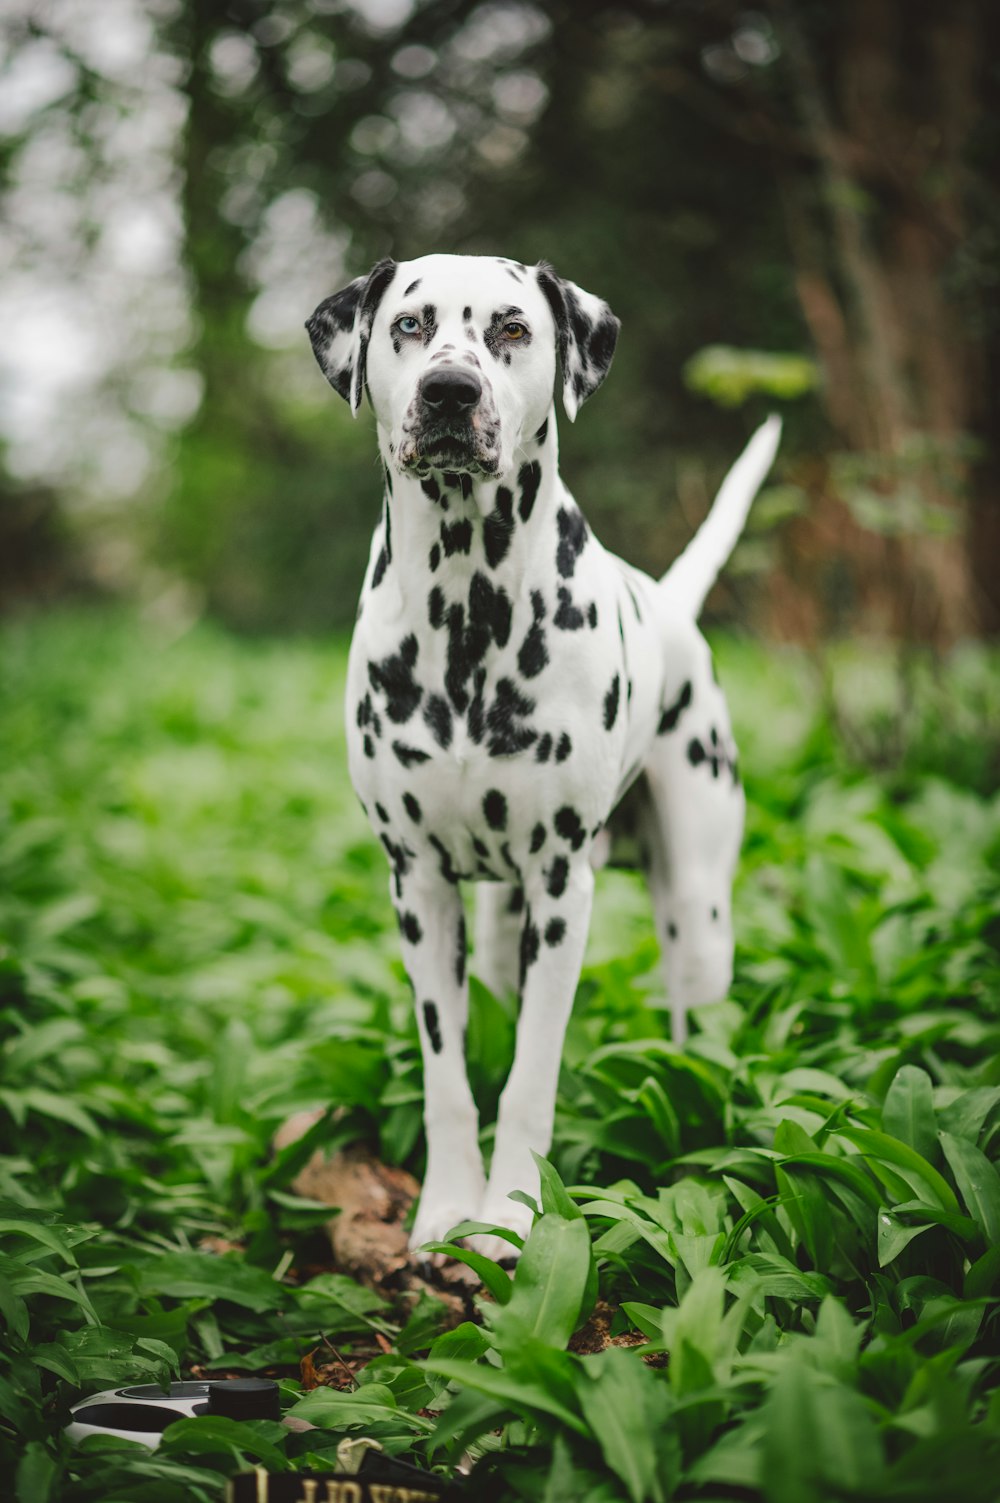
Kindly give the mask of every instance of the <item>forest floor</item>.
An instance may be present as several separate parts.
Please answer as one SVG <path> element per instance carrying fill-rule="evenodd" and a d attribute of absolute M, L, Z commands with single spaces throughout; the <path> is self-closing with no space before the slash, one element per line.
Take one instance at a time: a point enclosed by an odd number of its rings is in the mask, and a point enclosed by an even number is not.
<path fill-rule="evenodd" d="M 132 616 L 82 611 L 8 624 L 0 638 L 0 1234 L 0 1315 L 6 1328 L 0 1395 L 0 1467 L 22 1503 L 220 1500 L 225 1476 L 244 1467 L 331 1470 L 344 1435 L 368 1435 L 390 1453 L 446 1474 L 475 1463 L 468 1496 L 599 1503 L 687 1500 L 994 1502 L 1000 1467 L 1000 796 L 1000 661 L 972 646 L 936 666 L 857 646 L 814 658 L 724 638 L 715 644 L 741 747 L 750 811 L 736 898 L 738 951 L 731 999 L 701 1012 L 684 1051 L 670 1044 L 649 905 L 638 878 L 605 873 L 563 1061 L 555 1138 L 538 1217 L 515 1276 L 484 1259 L 465 1266 L 467 1282 L 416 1273 L 393 1253 L 421 1161 L 421 1073 L 384 864 L 346 778 L 342 710 L 344 643 L 237 640 L 202 626 L 171 642 Z M 214 1374 L 276 1376 L 287 1412 L 317 1428 L 202 1418 L 173 1425 L 157 1451 L 98 1437 L 74 1449 L 61 1432 L 76 1397 L 122 1383 Z M 391 1201 L 368 1266 L 301 1174 L 315 1150 L 341 1165 L 350 1152 Z M 468 1051 L 485 1144 L 513 1044 L 514 1005 L 474 983 Z M 306 1138 L 274 1151 L 274 1133 L 297 1112 L 314 1113 Z"/>

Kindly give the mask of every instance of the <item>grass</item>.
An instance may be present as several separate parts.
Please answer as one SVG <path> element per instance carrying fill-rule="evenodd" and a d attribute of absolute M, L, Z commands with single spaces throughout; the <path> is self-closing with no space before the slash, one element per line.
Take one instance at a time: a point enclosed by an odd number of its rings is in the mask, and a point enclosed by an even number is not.
<path fill-rule="evenodd" d="M 342 741 L 342 645 L 239 643 L 204 627 L 169 645 L 131 618 L 76 614 L 8 625 L 0 647 L 0 1043 L 0 1306 L 7 1362 L 0 1383 L 0 1466 L 19 1503 L 219 1500 L 224 1476 L 244 1466 L 329 1469 L 344 1433 L 373 1435 L 388 1451 L 449 1472 L 462 1456 L 477 1460 L 472 1496 L 597 1503 L 963 1499 L 993 1503 L 1000 1466 L 1000 1000 L 996 660 L 974 650 L 901 683 L 885 658 L 848 653 L 833 664 L 845 744 L 802 657 L 720 642 L 720 673 L 732 697 L 751 807 L 739 889 L 737 979 L 730 1001 L 705 1010 L 684 1053 L 669 1045 L 647 902 L 629 875 L 606 874 L 564 1057 L 556 1136 L 539 1215 L 513 1282 L 490 1265 L 474 1317 L 450 1331 L 436 1299 L 375 1293 L 332 1269 L 322 1210 L 290 1193 L 296 1154 L 269 1155 L 272 1131 L 296 1109 L 340 1107 L 328 1141 L 368 1140 L 385 1160 L 421 1173 L 420 1070 L 383 863 L 346 781 Z M 277 1374 L 286 1406 L 318 1429 L 198 1420 L 175 1425 L 156 1454 L 107 1439 L 71 1448 L 60 1431 L 79 1393 L 190 1370 Z M 512 1008 L 477 987 L 469 1066 L 481 1101 L 495 1102 L 512 1051 Z M 308 1354 L 325 1341 L 361 1363 L 354 1389 L 302 1388 Z M 579 1327 L 609 1331 L 613 1342 L 584 1356 Z"/>

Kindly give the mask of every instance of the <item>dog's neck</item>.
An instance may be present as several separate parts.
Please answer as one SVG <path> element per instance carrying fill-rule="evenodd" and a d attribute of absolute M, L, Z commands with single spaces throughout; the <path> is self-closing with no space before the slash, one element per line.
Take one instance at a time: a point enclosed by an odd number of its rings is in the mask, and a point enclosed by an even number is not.
<path fill-rule="evenodd" d="M 570 499 L 559 477 L 557 425 L 553 406 L 539 430 L 522 441 L 508 469 L 499 478 L 432 470 L 420 477 L 396 469 L 386 436 L 380 431 L 380 442 L 386 473 L 385 503 L 380 531 L 382 553 L 387 555 L 382 570 L 390 570 L 403 597 L 414 591 L 423 607 L 430 576 L 442 577 L 442 564 L 451 579 L 484 570 L 495 584 L 502 584 L 513 597 L 520 592 L 533 554 L 546 531 L 556 532 L 558 508 Z M 402 561 L 402 568 L 391 569 L 393 559 Z M 374 573 L 381 574 L 377 557 Z"/>

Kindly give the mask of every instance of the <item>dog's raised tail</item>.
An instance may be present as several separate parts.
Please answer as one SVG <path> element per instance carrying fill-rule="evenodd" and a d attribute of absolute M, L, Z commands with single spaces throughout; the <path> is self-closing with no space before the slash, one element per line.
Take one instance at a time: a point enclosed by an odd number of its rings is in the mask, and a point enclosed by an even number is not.
<path fill-rule="evenodd" d="M 753 499 L 772 466 L 780 439 L 782 424 L 780 416 L 772 414 L 757 430 L 724 479 L 710 511 L 695 536 L 662 578 L 661 584 L 669 591 L 672 606 L 688 612 L 697 620 L 708 593 L 742 533 Z"/>

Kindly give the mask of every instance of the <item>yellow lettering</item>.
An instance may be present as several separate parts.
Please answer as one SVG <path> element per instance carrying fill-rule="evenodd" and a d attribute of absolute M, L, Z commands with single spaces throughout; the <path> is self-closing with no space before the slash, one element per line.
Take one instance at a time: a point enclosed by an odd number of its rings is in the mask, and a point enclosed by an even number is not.
<path fill-rule="evenodd" d="M 352 1480 L 328 1479 L 326 1483 L 326 1498 L 325 1503 L 363 1503 L 363 1492 L 360 1484 Z M 308 1499 L 301 1502 L 308 1503 Z"/>
<path fill-rule="evenodd" d="M 297 1503 L 316 1503 L 318 1482 L 314 1479 L 302 1479 L 303 1494 Z"/>

